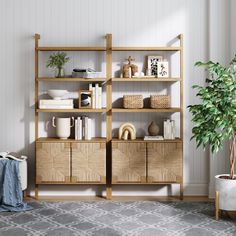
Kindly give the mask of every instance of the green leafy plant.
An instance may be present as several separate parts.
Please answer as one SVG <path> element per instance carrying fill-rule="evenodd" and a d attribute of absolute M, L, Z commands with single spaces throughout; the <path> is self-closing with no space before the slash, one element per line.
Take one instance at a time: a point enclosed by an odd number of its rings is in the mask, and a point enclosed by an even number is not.
<path fill-rule="evenodd" d="M 61 69 L 65 64 L 66 63 L 69 61 L 69 57 L 66 56 L 68 55 L 64 52 L 56 52 L 58 53 L 54 53 L 51 55 L 50 56 L 47 62 L 47 67 L 53 68 L 56 69 Z"/>
<path fill-rule="evenodd" d="M 198 90 L 196 96 L 200 98 L 201 104 L 192 105 L 188 106 L 189 110 L 192 114 L 193 118 L 192 119 L 194 126 L 192 130 L 193 135 L 191 139 L 196 139 L 197 147 L 202 145 L 205 149 L 206 145 L 210 145 L 212 153 L 217 153 L 223 146 L 224 140 L 230 140 L 230 179 L 235 179 L 234 172 L 236 148 L 235 146 L 236 138 L 236 82 L 235 78 L 236 72 L 236 55 L 227 68 L 217 63 L 210 61 L 206 63 L 200 62 L 196 62 L 195 66 L 200 66 L 205 68 L 209 74 L 209 78 L 205 79 L 206 85 L 204 86 L 194 85 L 193 88 Z"/>

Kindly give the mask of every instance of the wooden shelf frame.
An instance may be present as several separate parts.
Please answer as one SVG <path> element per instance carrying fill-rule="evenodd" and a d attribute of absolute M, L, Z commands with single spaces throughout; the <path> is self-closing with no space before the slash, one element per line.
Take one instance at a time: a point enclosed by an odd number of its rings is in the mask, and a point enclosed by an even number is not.
<path fill-rule="evenodd" d="M 134 109 L 118 108 L 112 108 L 112 112 L 117 113 L 170 113 L 181 112 L 181 108 L 179 108 L 173 107 L 175 108 L 164 108 L 160 109 L 146 108 Z"/>
<path fill-rule="evenodd" d="M 106 108 L 98 109 L 81 109 L 83 108 L 78 109 L 74 108 L 76 109 L 36 109 L 37 114 L 38 113 L 42 112 L 43 113 L 103 113 L 107 112 L 107 109 Z"/>
<path fill-rule="evenodd" d="M 49 77 L 41 77 L 37 78 L 38 81 L 53 82 L 89 82 L 87 83 L 96 82 L 106 82 L 106 78 L 81 78 L 65 77 L 61 78 Z"/>
<path fill-rule="evenodd" d="M 184 83 L 183 64 L 183 35 L 181 34 L 176 37 L 179 39 L 179 46 L 149 47 L 112 47 L 112 34 L 107 34 L 105 38 L 106 39 L 106 43 L 105 47 L 65 47 L 61 46 L 55 47 L 47 46 L 49 47 L 43 47 L 39 46 L 40 35 L 35 33 L 35 141 L 40 142 L 66 142 L 70 143 L 83 142 L 106 142 L 106 187 L 107 199 L 112 199 L 112 184 L 124 184 L 131 185 L 135 183 L 112 183 L 112 176 L 111 172 L 112 168 L 112 142 L 153 142 L 168 143 L 175 142 L 183 144 L 183 129 L 184 125 L 183 118 L 184 103 L 183 98 L 183 87 Z M 148 113 L 171 113 L 180 112 L 180 139 L 157 141 L 146 141 L 142 139 L 124 141 L 112 138 L 112 112 L 117 113 L 137 113 L 141 112 Z M 100 109 L 38 109 L 39 95 L 39 82 L 102 82 L 102 84 L 106 86 L 106 101 L 107 107 Z M 180 107 L 174 107 L 167 109 L 152 109 L 148 108 L 138 109 L 134 109 L 112 108 L 112 82 L 171 82 L 180 82 Z M 67 77 L 63 78 L 39 77 L 39 52 L 49 52 L 52 51 L 77 51 L 100 52 L 104 52 L 106 55 L 106 78 L 90 78 L 92 79 Z M 91 140 L 73 140 L 75 139 L 62 140 L 54 138 L 38 138 L 38 125 L 39 119 L 38 117 L 40 112 L 45 113 L 105 113 L 106 117 L 106 138 L 95 138 Z M 161 51 L 173 53 L 179 52 L 180 58 L 180 77 L 158 78 L 149 77 L 129 78 L 112 78 L 112 52 L 123 52 L 133 51 L 142 52 Z M 44 184 L 79 185 L 83 184 L 88 185 L 92 184 L 96 185 L 101 183 L 70 183 L 46 182 L 39 185 Z M 180 191 L 181 199 L 183 196 L 183 179 L 177 182 L 180 184 Z M 168 184 L 173 184 L 174 182 L 163 182 L 158 183 L 145 183 L 145 185 Z M 39 184 L 36 182 L 35 189 L 35 197 L 38 198 L 38 190 Z M 136 184 L 143 185 L 143 183 L 138 183 Z"/>
<path fill-rule="evenodd" d="M 133 78 L 112 78 L 112 82 L 177 82 L 181 81 L 181 79 L 176 77 L 170 78 L 172 77 L 168 78 L 162 78 L 146 77 L 140 77 L 136 78 L 137 77 Z"/>

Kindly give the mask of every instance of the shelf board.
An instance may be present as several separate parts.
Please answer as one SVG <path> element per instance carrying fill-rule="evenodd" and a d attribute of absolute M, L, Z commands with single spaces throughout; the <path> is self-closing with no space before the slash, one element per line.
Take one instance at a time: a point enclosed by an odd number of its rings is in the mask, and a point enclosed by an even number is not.
<path fill-rule="evenodd" d="M 37 112 L 52 113 L 103 113 L 107 111 L 106 108 L 101 108 L 103 109 L 37 109 Z"/>
<path fill-rule="evenodd" d="M 114 47 L 113 46 L 112 51 L 179 51 L 183 48 L 179 47 Z"/>
<path fill-rule="evenodd" d="M 145 112 L 150 113 L 154 112 L 165 113 L 169 113 L 180 112 L 181 110 L 181 108 L 174 107 L 172 108 L 155 109 L 149 108 L 133 109 L 117 108 L 112 108 L 112 112 L 119 113 L 136 113 L 140 112 L 140 113 L 144 112 L 145 114 Z"/>
<path fill-rule="evenodd" d="M 104 47 L 37 47 L 36 50 L 39 51 L 106 51 L 106 48 Z"/>
<path fill-rule="evenodd" d="M 41 77 L 37 78 L 38 81 L 42 81 L 57 82 L 74 82 L 78 81 L 85 82 L 105 82 L 106 80 L 106 78 L 80 78 L 66 77 L 62 78 L 48 77 Z"/>
<path fill-rule="evenodd" d="M 36 142 L 51 142 L 55 143 L 53 142 L 72 143 L 76 143 L 81 142 L 85 143 L 92 142 L 96 142 L 100 143 L 102 142 L 106 142 L 106 138 L 101 137 L 97 137 L 93 138 L 90 140 L 76 140 L 71 138 L 67 139 L 51 138 L 45 137 L 41 137 L 36 140 Z"/>
<path fill-rule="evenodd" d="M 182 143 L 182 139 L 178 138 L 176 138 L 172 140 L 173 139 L 159 140 L 145 140 L 142 138 L 137 138 L 134 140 L 125 140 L 116 138 L 112 138 L 112 142 L 116 142 L 117 143 L 122 142 L 122 143 L 126 142 L 128 143 L 132 142 L 130 143 L 134 142 L 132 143 L 143 142 L 152 142 L 167 143 L 174 143 L 178 142 Z"/>
<path fill-rule="evenodd" d="M 104 183 L 96 182 L 74 182 L 76 183 L 72 182 L 53 182 L 49 181 L 47 182 L 36 182 L 36 184 L 41 185 L 106 185 L 105 181 Z"/>
<path fill-rule="evenodd" d="M 172 77 L 168 78 L 162 78 L 146 77 L 136 77 L 134 78 L 112 78 L 112 82 L 148 82 L 146 81 L 155 82 L 176 82 L 181 81 L 181 79 L 176 77 L 175 79 L 175 77 L 171 78 Z"/>

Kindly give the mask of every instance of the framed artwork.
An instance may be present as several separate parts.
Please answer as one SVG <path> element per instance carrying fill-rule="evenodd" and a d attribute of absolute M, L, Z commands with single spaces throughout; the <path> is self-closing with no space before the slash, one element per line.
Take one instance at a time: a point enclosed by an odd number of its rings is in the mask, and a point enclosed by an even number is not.
<path fill-rule="evenodd" d="M 93 98 L 92 100 L 93 96 L 93 92 L 90 90 L 80 90 L 79 93 L 79 108 L 92 108 L 92 104 Z"/>
<path fill-rule="evenodd" d="M 162 61 L 158 62 L 158 67 L 157 65 L 158 69 L 158 73 L 157 77 L 160 78 L 168 78 L 169 76 L 169 66 L 168 61 Z"/>
<path fill-rule="evenodd" d="M 162 61 L 163 57 L 161 56 L 148 56 L 148 68 L 151 72 L 151 75 L 157 76 L 158 72 L 158 62 Z"/>

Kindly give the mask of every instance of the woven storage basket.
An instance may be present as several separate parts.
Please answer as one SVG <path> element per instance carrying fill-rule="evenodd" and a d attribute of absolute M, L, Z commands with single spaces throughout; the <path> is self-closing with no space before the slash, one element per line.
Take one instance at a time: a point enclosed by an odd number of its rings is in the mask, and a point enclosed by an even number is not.
<path fill-rule="evenodd" d="M 126 108 L 136 109 L 139 108 L 143 108 L 143 96 L 141 95 L 124 95 L 123 98 L 123 107 Z"/>
<path fill-rule="evenodd" d="M 168 95 L 151 95 L 150 98 L 150 107 L 153 108 L 170 108 L 170 96 Z"/>

